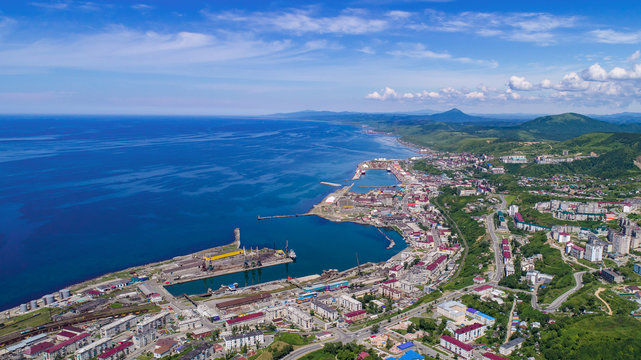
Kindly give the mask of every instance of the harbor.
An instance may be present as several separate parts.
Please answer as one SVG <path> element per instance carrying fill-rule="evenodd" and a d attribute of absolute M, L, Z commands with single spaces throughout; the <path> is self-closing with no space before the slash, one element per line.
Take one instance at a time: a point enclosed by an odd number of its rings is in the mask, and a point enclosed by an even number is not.
<path fill-rule="evenodd" d="M 158 281 L 165 286 L 169 286 L 186 282 L 246 271 L 289 263 L 294 261 L 296 256 L 294 251 L 287 248 L 283 250 L 265 248 L 259 249 L 258 247 L 247 249 L 240 246 L 240 228 L 235 228 L 234 233 L 235 241 L 229 245 L 203 251 L 178 258 L 162 266 L 159 274 Z"/>

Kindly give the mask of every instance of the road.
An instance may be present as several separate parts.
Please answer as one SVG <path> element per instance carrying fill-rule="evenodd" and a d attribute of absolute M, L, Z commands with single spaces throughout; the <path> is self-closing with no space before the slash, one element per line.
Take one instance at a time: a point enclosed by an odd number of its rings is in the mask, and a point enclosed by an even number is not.
<path fill-rule="evenodd" d="M 517 299 L 515 298 L 513 302 L 513 306 L 512 306 L 508 320 L 507 326 L 507 330 L 506 337 L 504 343 L 507 343 L 509 340 L 512 334 L 512 327 L 513 315 L 516 305 L 516 303 Z"/>
<path fill-rule="evenodd" d="M 576 282 L 576 286 L 569 290 L 557 298 L 544 310 L 548 311 L 556 311 L 560 307 L 562 303 L 566 301 L 568 297 L 583 287 L 583 283 L 582 278 L 586 271 L 582 271 L 580 272 L 574 273 L 574 277 Z"/>

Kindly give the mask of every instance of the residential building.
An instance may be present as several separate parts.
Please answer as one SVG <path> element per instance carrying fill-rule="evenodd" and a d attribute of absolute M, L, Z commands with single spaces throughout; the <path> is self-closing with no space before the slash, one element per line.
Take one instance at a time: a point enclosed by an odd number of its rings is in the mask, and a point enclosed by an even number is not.
<path fill-rule="evenodd" d="M 633 271 L 638 274 L 641 275 L 641 263 L 638 263 L 634 264 L 634 266 Z"/>
<path fill-rule="evenodd" d="M 79 349 L 75 351 L 74 360 L 87 360 L 95 357 L 102 353 L 111 348 L 113 342 L 111 337 L 104 337 Z"/>
<path fill-rule="evenodd" d="M 358 310 L 353 312 L 347 313 L 343 315 L 346 322 L 350 323 L 355 322 L 361 320 L 365 318 L 367 314 L 366 310 Z"/>
<path fill-rule="evenodd" d="M 339 306 L 344 309 L 348 312 L 360 310 L 362 309 L 362 303 L 359 301 L 349 296 L 344 294 L 345 295 L 342 295 L 338 298 Z"/>
<path fill-rule="evenodd" d="M 317 300 L 313 300 L 311 303 L 311 309 L 322 318 L 327 320 L 334 321 L 338 319 L 339 315 L 337 310 Z"/>
<path fill-rule="evenodd" d="M 167 321 L 170 316 L 170 312 L 162 312 L 148 317 L 136 325 L 136 330 L 133 338 L 134 344 L 138 348 L 143 347 L 152 342 L 156 340 L 157 336 L 156 330 L 166 325 Z"/>
<path fill-rule="evenodd" d="M 525 338 L 518 337 L 504 344 L 499 347 L 499 353 L 503 355 L 509 355 L 514 351 L 522 347 L 523 342 L 525 342 Z"/>
<path fill-rule="evenodd" d="M 485 331 L 487 330 L 487 326 L 480 323 L 473 323 L 473 324 L 460 328 L 454 331 L 454 337 L 458 340 L 464 342 L 469 342 L 474 340 L 484 335 Z"/>
<path fill-rule="evenodd" d="M 312 316 L 308 313 L 303 311 L 297 307 L 291 305 L 286 307 L 285 317 L 294 325 L 304 330 L 310 330 L 313 326 L 313 321 Z"/>
<path fill-rule="evenodd" d="M 609 269 L 602 269 L 600 272 L 600 276 L 605 280 L 611 283 L 619 283 L 623 282 L 623 276 Z"/>
<path fill-rule="evenodd" d="M 475 320 L 483 324 L 491 326 L 495 323 L 495 319 L 492 317 L 484 313 L 473 308 L 467 308 L 465 313 L 468 318 Z"/>
<path fill-rule="evenodd" d="M 224 337 L 225 345 L 225 350 L 235 350 L 239 349 L 244 346 L 251 348 L 257 348 L 265 342 L 264 335 L 263 331 L 253 331 L 248 333 L 232 335 Z"/>
<path fill-rule="evenodd" d="M 599 243 L 595 242 L 588 242 L 586 245 L 584 257 L 587 260 L 591 262 L 597 262 L 602 261 L 603 250 L 603 246 Z"/>
<path fill-rule="evenodd" d="M 135 325 L 136 321 L 136 315 L 129 315 L 122 318 L 116 320 L 102 327 L 100 330 L 101 337 L 111 337 L 116 335 L 124 331 L 131 329 Z"/>
<path fill-rule="evenodd" d="M 134 344 L 128 341 L 124 342 L 117 346 L 97 356 L 97 360 L 116 360 L 125 359 L 129 353 L 133 350 Z"/>
<path fill-rule="evenodd" d="M 473 346 L 464 343 L 448 335 L 443 335 L 440 339 L 440 345 L 451 352 L 466 359 L 470 359 L 472 355 Z"/>

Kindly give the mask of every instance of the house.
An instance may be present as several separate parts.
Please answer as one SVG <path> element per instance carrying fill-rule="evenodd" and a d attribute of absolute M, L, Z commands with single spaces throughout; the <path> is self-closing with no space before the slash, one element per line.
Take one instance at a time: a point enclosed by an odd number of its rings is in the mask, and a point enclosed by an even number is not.
<path fill-rule="evenodd" d="M 472 355 L 473 346 L 464 343 L 448 335 L 443 335 L 440 339 L 440 346 L 453 353 L 466 359 L 470 359 Z"/>
<path fill-rule="evenodd" d="M 171 354 L 171 348 L 165 345 L 161 346 L 154 349 L 153 354 L 154 358 L 158 359 Z"/>
<path fill-rule="evenodd" d="M 634 266 L 633 271 L 638 274 L 641 275 L 641 263 L 638 263 L 634 264 Z"/>
<path fill-rule="evenodd" d="M 581 259 L 583 258 L 585 253 L 585 249 L 569 241 L 566 245 L 566 253 L 573 257 L 577 259 Z"/>
<path fill-rule="evenodd" d="M 265 343 L 264 334 L 262 331 L 253 331 L 246 333 L 242 334 L 232 335 L 224 337 L 226 351 L 239 349 L 244 346 L 256 348 Z"/>
<path fill-rule="evenodd" d="M 519 337 L 512 340 L 505 344 L 501 345 L 499 349 L 499 353 L 503 355 L 509 355 L 514 351 L 522 347 L 523 342 L 525 342 L 524 338 Z"/>
<path fill-rule="evenodd" d="M 477 276 L 473 278 L 474 283 L 477 284 L 484 284 L 486 281 L 487 280 L 483 277 L 481 276 Z"/>

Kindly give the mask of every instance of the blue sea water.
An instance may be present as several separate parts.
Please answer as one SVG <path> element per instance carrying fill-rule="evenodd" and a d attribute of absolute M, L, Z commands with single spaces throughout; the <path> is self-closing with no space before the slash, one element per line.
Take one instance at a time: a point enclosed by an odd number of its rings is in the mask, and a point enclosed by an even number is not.
<path fill-rule="evenodd" d="M 314 217 L 256 221 L 258 215 L 303 213 L 335 189 L 318 183 L 324 181 L 347 184 L 359 162 L 378 157 L 398 158 L 412 156 L 412 152 L 388 136 L 362 133 L 359 127 L 319 122 L 177 117 L 102 117 L 6 116 L 0 118 L 0 290 L 0 310 L 84 280 L 131 266 L 157 261 L 231 242 L 235 226 L 241 228 L 241 243 L 246 246 L 284 246 L 286 239 L 299 256 L 296 263 L 192 283 L 175 292 L 197 292 L 233 280 L 242 284 L 317 273 L 328 268 L 345 269 L 356 265 L 355 252 L 362 262 L 383 260 L 400 250 L 402 244 L 386 251 L 387 241 L 375 228 L 346 223 L 338 224 Z M 367 185 L 389 184 L 394 182 L 386 172 L 367 174 L 361 182 Z"/>

